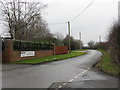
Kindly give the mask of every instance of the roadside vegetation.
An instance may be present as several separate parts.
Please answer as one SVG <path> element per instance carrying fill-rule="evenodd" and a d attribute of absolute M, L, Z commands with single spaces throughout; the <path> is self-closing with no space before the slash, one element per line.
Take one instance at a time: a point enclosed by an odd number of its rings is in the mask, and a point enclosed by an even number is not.
<path fill-rule="evenodd" d="M 119 76 L 120 72 L 120 67 L 119 69 L 120 63 L 120 50 L 119 45 L 120 47 L 120 40 L 119 42 L 120 38 L 120 21 L 117 22 L 112 24 L 114 25 L 111 26 L 111 29 L 110 29 L 107 42 L 103 42 L 97 43 L 96 47 L 99 49 L 100 49 L 100 50 L 103 54 L 101 61 L 96 65 L 97 69 L 98 69 L 107 73 L 111 75 L 118 76 Z"/>
<path fill-rule="evenodd" d="M 111 75 L 116 76 L 118 76 L 119 72 L 120 74 L 120 69 L 118 64 L 114 63 L 112 63 L 112 59 L 110 54 L 108 54 L 108 52 L 104 50 L 101 49 L 98 51 L 102 52 L 103 55 L 101 59 L 97 64 L 95 67 L 99 70 Z"/>
<path fill-rule="evenodd" d="M 54 61 L 66 59 L 75 57 L 80 56 L 86 54 L 86 52 L 73 52 L 66 54 L 56 55 L 45 57 L 38 58 L 28 59 L 23 60 L 15 62 L 12 63 L 14 64 L 37 64 L 41 63 Z"/>
<path fill-rule="evenodd" d="M 96 66 L 97 69 L 106 73 L 111 74 L 109 75 L 119 76 L 120 72 L 120 67 L 119 69 L 120 61 L 120 46 L 119 48 L 120 44 L 120 21 L 118 20 L 115 24 L 114 22 L 110 29 L 107 36 L 107 40 L 106 42 L 102 42 L 100 38 L 100 41 L 95 43 L 94 41 L 89 41 L 88 43 L 88 47 L 92 49 L 96 49 L 100 50 L 103 54 L 102 58 L 98 63 Z"/>

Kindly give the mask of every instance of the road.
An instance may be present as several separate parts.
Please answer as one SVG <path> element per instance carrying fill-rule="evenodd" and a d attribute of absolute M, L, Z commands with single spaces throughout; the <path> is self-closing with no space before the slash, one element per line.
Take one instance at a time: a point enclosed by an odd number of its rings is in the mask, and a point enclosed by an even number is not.
<path fill-rule="evenodd" d="M 118 87 L 118 79 L 114 77 L 110 76 L 107 75 L 97 71 L 91 67 L 95 64 L 100 58 L 102 54 L 98 51 L 94 50 L 88 50 L 86 55 L 81 56 L 69 59 L 58 61 L 53 62 L 44 64 L 34 65 L 3 65 L 3 71 L 2 75 L 3 81 L 2 79 L 3 84 L 3 88 L 114 88 Z"/>

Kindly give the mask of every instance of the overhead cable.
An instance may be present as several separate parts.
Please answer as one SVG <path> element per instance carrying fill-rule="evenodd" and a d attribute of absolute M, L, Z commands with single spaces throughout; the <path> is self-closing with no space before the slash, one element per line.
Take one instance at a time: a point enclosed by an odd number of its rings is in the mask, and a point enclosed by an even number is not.
<path fill-rule="evenodd" d="M 94 0 L 92 1 L 91 1 L 89 5 L 83 10 L 81 11 L 83 12 L 81 12 L 75 17 L 69 22 L 71 22 L 77 18 L 81 15 L 83 14 L 81 13 L 84 13 L 92 4 L 95 0 Z"/>

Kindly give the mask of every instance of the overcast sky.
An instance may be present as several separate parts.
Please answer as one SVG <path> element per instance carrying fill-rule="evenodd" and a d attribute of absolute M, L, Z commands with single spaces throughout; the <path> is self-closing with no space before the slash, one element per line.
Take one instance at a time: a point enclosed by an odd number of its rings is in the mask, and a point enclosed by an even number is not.
<path fill-rule="evenodd" d="M 71 23 L 71 34 L 75 39 L 79 39 L 79 32 L 83 33 L 82 34 L 82 40 L 85 45 L 86 45 L 88 41 L 92 40 L 96 42 L 98 41 L 98 38 L 100 34 L 102 37 L 102 41 L 105 41 L 110 27 L 115 19 L 116 21 L 118 17 L 118 1 L 120 0 L 95 0 L 91 6 L 79 17 L 72 22 Z M 44 10 L 43 17 L 47 22 L 51 32 L 54 33 L 59 32 L 63 34 L 65 36 L 67 33 L 68 35 L 67 24 L 68 23 L 58 24 L 51 24 L 53 23 L 66 22 L 71 20 L 79 14 L 92 0 L 35 0 L 41 2 L 44 4 L 48 4 L 48 7 Z"/>
<path fill-rule="evenodd" d="M 99 35 L 103 36 L 102 37 L 102 41 L 105 41 L 110 27 L 112 25 L 113 21 L 118 19 L 118 1 L 120 0 L 95 0 L 91 6 L 79 17 L 72 22 L 71 23 L 71 34 L 74 38 L 79 39 L 79 32 L 83 33 L 82 34 L 82 42 L 83 40 L 84 44 L 87 44 L 88 41 L 92 40 L 97 42 L 98 40 Z M 67 34 L 68 34 L 67 28 L 67 24 L 50 24 L 53 23 L 66 22 L 72 19 L 78 15 L 92 0 L 39 0 L 45 4 L 48 4 L 48 8 L 46 9 L 45 10 L 43 17 L 45 18 L 48 23 L 50 30 L 52 33 L 59 32 L 63 34 L 65 36 Z"/>

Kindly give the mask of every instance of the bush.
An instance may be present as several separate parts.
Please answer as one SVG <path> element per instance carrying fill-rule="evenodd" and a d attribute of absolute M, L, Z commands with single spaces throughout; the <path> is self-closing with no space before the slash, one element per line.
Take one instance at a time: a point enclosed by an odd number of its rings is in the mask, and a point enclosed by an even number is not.
<path fill-rule="evenodd" d="M 21 41 L 15 40 L 14 43 L 14 50 L 22 50 L 26 51 L 35 50 L 53 50 L 53 43 L 51 42 L 33 42 L 25 41 Z"/>
<path fill-rule="evenodd" d="M 119 25 L 120 22 L 120 20 L 117 24 L 116 22 L 112 27 L 111 31 L 109 33 L 109 37 L 108 42 L 109 40 L 109 47 L 110 45 L 109 50 L 109 54 L 110 52 L 112 59 L 113 57 L 113 62 L 116 63 L 120 64 L 120 58 L 119 60 L 120 56 L 120 47 L 119 49 L 120 43 L 120 23 Z"/>

